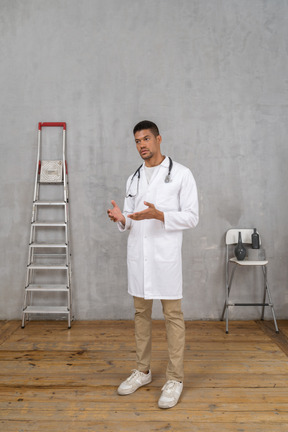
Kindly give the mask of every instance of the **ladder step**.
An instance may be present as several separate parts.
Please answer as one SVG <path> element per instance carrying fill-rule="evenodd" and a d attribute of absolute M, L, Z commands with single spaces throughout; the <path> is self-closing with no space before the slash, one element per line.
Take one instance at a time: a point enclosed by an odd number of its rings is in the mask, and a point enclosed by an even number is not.
<path fill-rule="evenodd" d="M 230 304 L 229 302 L 228 306 L 273 306 L 273 304 L 267 303 L 236 303 Z"/>
<path fill-rule="evenodd" d="M 47 314 L 68 314 L 70 313 L 69 309 L 65 306 L 27 306 L 27 307 L 23 309 L 23 313 L 27 313 L 31 314 L 35 313 L 36 314 L 42 314 L 40 313 Z"/>
<path fill-rule="evenodd" d="M 33 202 L 33 205 L 42 206 L 60 206 L 62 205 L 64 206 L 68 203 L 64 201 L 39 201 L 41 200 Z"/>
<path fill-rule="evenodd" d="M 64 182 L 62 181 L 43 181 L 39 180 L 38 183 L 42 185 L 62 185 L 63 187 Z"/>
<path fill-rule="evenodd" d="M 61 262 L 63 263 L 63 260 L 66 259 L 67 259 L 67 254 L 59 254 L 49 253 L 43 254 L 45 253 L 42 253 L 38 254 L 34 254 L 33 257 L 35 259 L 58 259 L 56 260 L 60 259 L 62 260 Z M 31 263 L 32 265 L 32 262 Z"/>
<path fill-rule="evenodd" d="M 67 248 L 67 244 L 62 242 L 60 243 L 61 242 L 48 243 L 44 242 L 41 242 L 37 243 L 31 243 L 29 246 L 29 247 L 34 248 Z"/>
<path fill-rule="evenodd" d="M 30 264 L 26 267 L 29 269 L 34 270 L 38 270 L 42 269 L 47 270 L 68 270 L 68 266 L 65 264 L 42 264 L 36 263 L 38 264 Z"/>
<path fill-rule="evenodd" d="M 26 287 L 26 291 L 33 292 L 57 292 L 69 292 L 69 288 L 65 285 L 48 284 L 44 285 L 30 284 L 30 285 Z"/>
<path fill-rule="evenodd" d="M 66 222 L 56 222 L 42 221 L 38 221 L 36 222 L 32 222 L 31 225 L 37 227 L 37 226 L 48 227 L 65 226 L 66 228 L 67 224 Z"/>

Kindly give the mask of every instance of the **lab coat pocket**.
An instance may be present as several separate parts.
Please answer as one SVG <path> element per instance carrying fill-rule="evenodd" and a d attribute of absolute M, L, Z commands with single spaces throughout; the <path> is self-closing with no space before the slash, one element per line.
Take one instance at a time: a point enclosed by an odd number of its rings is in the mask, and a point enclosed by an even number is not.
<path fill-rule="evenodd" d="M 127 260 L 130 261 L 135 261 L 139 260 L 140 255 L 139 250 L 140 252 L 140 241 L 139 237 L 131 236 L 131 234 L 128 238 L 127 247 Z"/>
<path fill-rule="evenodd" d="M 175 184 L 174 186 L 172 183 L 167 183 L 169 184 L 164 183 L 164 184 L 159 186 L 157 190 L 155 204 L 156 208 L 160 210 L 161 211 L 177 211 L 179 206 L 178 197 L 178 189 Z"/>
<path fill-rule="evenodd" d="M 154 246 L 155 250 L 155 260 L 159 262 L 176 262 L 181 259 L 181 247 L 179 251 L 179 243 L 177 238 L 174 239 L 173 236 L 166 236 L 159 238 L 155 238 Z"/>

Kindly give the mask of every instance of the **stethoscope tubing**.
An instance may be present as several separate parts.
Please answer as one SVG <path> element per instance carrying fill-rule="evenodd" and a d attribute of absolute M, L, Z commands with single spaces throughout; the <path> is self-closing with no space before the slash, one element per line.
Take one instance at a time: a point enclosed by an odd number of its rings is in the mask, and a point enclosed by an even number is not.
<path fill-rule="evenodd" d="M 138 193 L 139 189 L 140 175 L 140 171 L 143 165 L 144 164 L 141 164 L 134 173 L 131 179 L 130 184 L 128 190 L 126 194 L 126 198 L 132 197 L 131 198 L 135 197 Z M 173 162 L 171 158 L 169 156 L 169 164 L 168 173 L 164 181 L 165 183 L 169 183 L 170 181 L 170 177 L 173 166 Z M 133 181 L 135 177 L 136 175 L 137 177 L 137 190 L 135 195 L 129 194 Z"/>

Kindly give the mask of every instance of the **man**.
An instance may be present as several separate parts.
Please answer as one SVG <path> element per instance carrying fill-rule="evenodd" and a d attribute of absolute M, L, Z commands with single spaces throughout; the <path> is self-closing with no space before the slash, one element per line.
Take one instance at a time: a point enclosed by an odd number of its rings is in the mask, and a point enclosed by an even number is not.
<path fill-rule="evenodd" d="M 151 316 L 153 299 L 161 299 L 165 321 L 168 345 L 169 360 L 166 372 L 167 381 L 163 388 L 158 404 L 159 408 L 170 408 L 176 405 L 182 392 L 184 375 L 183 368 L 184 363 L 185 325 L 181 309 L 182 287 L 182 263 L 181 259 L 182 231 L 196 226 L 198 222 L 198 201 L 196 185 L 191 170 L 162 155 L 160 145 L 162 140 L 157 126 L 151 121 L 142 121 L 135 126 L 133 131 L 137 149 L 144 162 L 134 174 L 128 178 L 123 214 L 115 201 L 111 201 L 113 208 L 107 211 L 109 218 L 118 224 L 119 231 L 130 230 L 127 251 L 128 279 L 128 292 L 134 297 L 135 315 L 135 329 L 137 368 L 118 388 L 118 394 L 123 395 L 131 394 L 140 387 L 153 381 L 150 368 L 151 350 Z"/>

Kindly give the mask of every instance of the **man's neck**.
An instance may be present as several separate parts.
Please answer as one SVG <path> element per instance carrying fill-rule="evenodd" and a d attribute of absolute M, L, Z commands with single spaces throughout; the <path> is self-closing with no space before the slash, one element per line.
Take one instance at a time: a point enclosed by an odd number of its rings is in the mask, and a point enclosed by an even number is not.
<path fill-rule="evenodd" d="M 165 158 L 165 156 L 161 154 L 158 157 L 152 158 L 145 160 L 145 166 L 148 167 L 153 167 L 157 166 L 161 164 Z"/>

